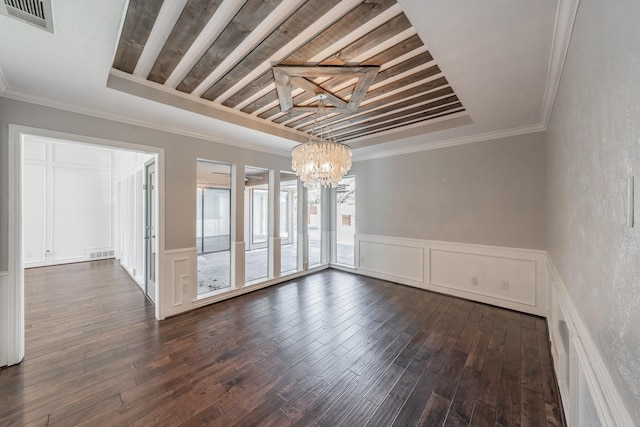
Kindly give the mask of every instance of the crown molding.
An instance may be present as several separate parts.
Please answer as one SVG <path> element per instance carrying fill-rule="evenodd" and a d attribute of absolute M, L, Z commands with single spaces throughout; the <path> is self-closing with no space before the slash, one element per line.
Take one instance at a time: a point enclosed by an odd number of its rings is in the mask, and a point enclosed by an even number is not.
<path fill-rule="evenodd" d="M 0 95 L 5 93 L 9 87 L 3 72 L 1 68 L 0 69 Z"/>
<path fill-rule="evenodd" d="M 360 156 L 354 155 L 354 162 L 362 161 L 408 154 L 442 148 L 473 143 L 532 133 L 540 132 L 546 130 L 546 127 L 540 123 L 536 124 L 503 130 L 489 132 L 473 135 L 424 144 L 417 146 L 381 151 L 367 155 Z"/>
<path fill-rule="evenodd" d="M 546 130 L 547 128 L 561 79 L 578 8 L 579 0 L 559 0 L 553 37 L 546 84 L 541 113 L 541 122 Z"/>
<path fill-rule="evenodd" d="M 176 127 L 164 125 L 158 122 L 137 119 L 86 107 L 63 102 L 17 90 L 8 87 L 4 92 L 0 91 L 2 97 L 19 101 L 70 112 L 122 123 L 183 136 L 256 151 L 282 156 L 289 156 L 290 150 L 281 150 L 269 147 L 243 142 L 236 140 L 230 141 L 207 134 L 192 131 Z"/>

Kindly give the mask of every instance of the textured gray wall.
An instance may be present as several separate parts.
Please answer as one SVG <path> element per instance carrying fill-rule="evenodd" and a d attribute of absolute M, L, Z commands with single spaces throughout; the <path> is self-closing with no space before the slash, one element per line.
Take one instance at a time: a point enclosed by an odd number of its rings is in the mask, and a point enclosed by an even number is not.
<path fill-rule="evenodd" d="M 640 203 L 640 71 L 640 3 L 632 1 L 605 2 L 596 0 L 581 0 L 563 74 L 548 130 L 546 134 L 548 214 L 547 243 L 550 254 L 581 317 L 590 331 L 626 405 L 634 420 L 640 420 Z M 628 175 L 636 175 L 635 229 L 626 228 L 621 184 Z"/>
<path fill-rule="evenodd" d="M 252 166 L 284 170 L 290 170 L 290 158 L 278 156 L 198 139 L 111 121 L 8 99 L 0 97 L 0 271 L 6 271 L 8 263 L 7 244 L 8 216 L 8 158 L 7 154 L 8 138 L 8 124 L 15 124 L 99 138 L 165 148 L 165 249 L 175 249 L 193 247 L 195 243 L 196 177 L 196 158 L 202 158 L 231 163 L 238 163 Z"/>
<path fill-rule="evenodd" d="M 544 147 L 541 133 L 536 133 L 385 158 L 357 162 L 350 173 L 357 176 L 357 193 L 356 200 L 358 233 L 536 249 L 545 249 L 544 234 Z"/>

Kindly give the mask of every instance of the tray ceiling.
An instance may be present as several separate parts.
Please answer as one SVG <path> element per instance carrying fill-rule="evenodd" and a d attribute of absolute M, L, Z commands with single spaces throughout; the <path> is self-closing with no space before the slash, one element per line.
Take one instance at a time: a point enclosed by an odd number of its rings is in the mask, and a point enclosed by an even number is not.
<path fill-rule="evenodd" d="M 333 126 L 337 139 L 344 142 L 466 111 L 434 59 L 395 0 L 342 1 L 334 0 L 248 0 L 244 1 L 196 0 L 157 1 L 131 0 L 127 9 L 113 65 L 118 70 L 162 90 L 179 92 L 181 96 L 230 108 L 263 120 L 270 125 L 307 133 L 311 131 L 316 103 L 315 94 L 320 91 L 328 92 Z"/>

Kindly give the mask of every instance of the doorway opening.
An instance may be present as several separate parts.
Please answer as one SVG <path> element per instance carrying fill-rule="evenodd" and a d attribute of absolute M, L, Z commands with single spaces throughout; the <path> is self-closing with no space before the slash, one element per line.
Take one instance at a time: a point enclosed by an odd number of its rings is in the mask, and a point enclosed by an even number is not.
<path fill-rule="evenodd" d="M 6 331 L 9 337 L 8 350 L 8 365 L 19 363 L 24 356 L 25 331 L 24 316 L 24 284 L 25 268 L 51 266 L 81 262 L 115 259 L 154 304 L 156 319 L 162 319 L 159 301 L 161 255 L 163 246 L 162 189 L 163 149 L 39 129 L 10 125 L 9 151 L 10 161 L 9 180 L 10 204 L 9 233 L 11 245 L 9 252 L 9 321 Z"/>

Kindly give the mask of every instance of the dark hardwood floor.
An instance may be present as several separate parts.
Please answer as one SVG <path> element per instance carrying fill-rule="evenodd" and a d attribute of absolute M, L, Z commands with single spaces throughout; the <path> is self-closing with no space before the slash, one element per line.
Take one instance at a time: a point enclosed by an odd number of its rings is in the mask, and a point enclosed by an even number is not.
<path fill-rule="evenodd" d="M 263 426 L 418 426 L 520 426 L 562 426 L 560 404 L 550 356 L 545 320 L 537 317 L 334 270 L 329 270 L 213 305 L 161 322 L 154 321 L 153 308 L 114 260 L 26 270 L 26 342 L 26 359 L 19 365 L 0 370 L 0 425 L 18 425 Z"/>

